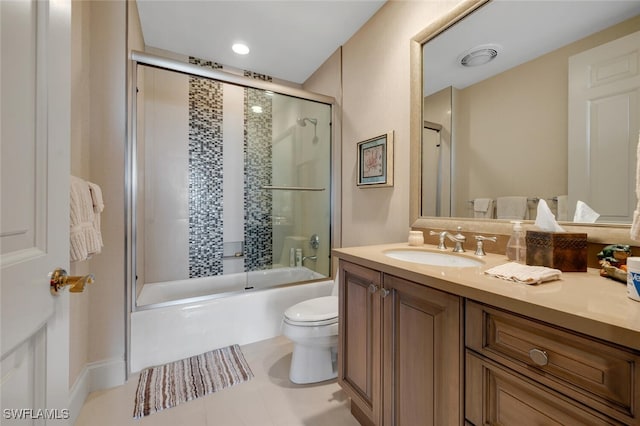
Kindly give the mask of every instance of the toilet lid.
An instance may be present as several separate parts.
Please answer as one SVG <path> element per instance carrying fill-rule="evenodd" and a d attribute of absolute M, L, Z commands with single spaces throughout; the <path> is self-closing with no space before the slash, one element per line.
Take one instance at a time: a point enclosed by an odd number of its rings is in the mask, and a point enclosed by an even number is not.
<path fill-rule="evenodd" d="M 338 317 L 338 296 L 325 296 L 304 301 L 292 306 L 285 311 L 284 315 L 287 319 L 298 322 L 313 322 L 330 320 Z"/>

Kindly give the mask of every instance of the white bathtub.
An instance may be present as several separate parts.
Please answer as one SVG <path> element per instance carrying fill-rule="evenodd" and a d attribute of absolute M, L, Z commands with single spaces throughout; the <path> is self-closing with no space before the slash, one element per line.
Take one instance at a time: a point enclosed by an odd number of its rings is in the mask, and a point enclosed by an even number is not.
<path fill-rule="evenodd" d="M 274 337 L 281 334 L 282 313 L 291 305 L 312 298 L 330 295 L 333 285 L 332 279 L 310 283 L 289 285 L 277 281 L 285 281 L 306 268 L 282 268 L 259 274 L 250 282 L 254 289 L 246 291 L 243 283 L 237 291 L 218 293 L 213 296 L 197 296 L 202 287 L 230 288 L 228 282 L 221 283 L 216 281 L 237 281 L 237 277 L 229 276 L 192 280 L 197 291 L 186 295 L 186 303 L 169 304 L 131 312 L 131 341 L 130 368 L 133 373 L 150 366 L 166 363 L 232 344 L 242 345 Z M 153 284 L 155 303 L 175 299 L 176 290 L 171 284 L 178 286 L 185 283 L 180 282 Z M 164 300 L 160 289 L 165 289 Z"/>

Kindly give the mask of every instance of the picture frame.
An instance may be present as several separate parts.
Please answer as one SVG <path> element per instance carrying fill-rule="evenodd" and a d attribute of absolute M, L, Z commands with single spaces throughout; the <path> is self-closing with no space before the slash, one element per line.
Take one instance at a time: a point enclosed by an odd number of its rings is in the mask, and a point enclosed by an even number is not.
<path fill-rule="evenodd" d="M 392 131 L 387 133 L 368 139 L 357 144 L 357 186 L 361 188 L 393 187 L 393 138 L 394 132 Z"/>

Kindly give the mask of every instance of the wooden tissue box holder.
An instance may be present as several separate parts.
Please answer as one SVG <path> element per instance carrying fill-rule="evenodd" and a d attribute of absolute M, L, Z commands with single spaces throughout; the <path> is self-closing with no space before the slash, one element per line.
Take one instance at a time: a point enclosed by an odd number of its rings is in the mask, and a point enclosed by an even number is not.
<path fill-rule="evenodd" d="M 527 265 L 551 267 L 566 272 L 587 272 L 588 250 L 587 233 L 566 233 L 535 231 L 526 231 L 526 261 Z"/>

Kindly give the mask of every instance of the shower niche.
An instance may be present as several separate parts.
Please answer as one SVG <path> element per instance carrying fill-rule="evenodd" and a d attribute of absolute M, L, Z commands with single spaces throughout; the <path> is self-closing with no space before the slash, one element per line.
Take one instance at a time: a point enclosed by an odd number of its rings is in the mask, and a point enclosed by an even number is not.
<path fill-rule="evenodd" d="M 136 294 L 147 284 L 282 268 L 296 267 L 295 250 L 300 249 L 302 267 L 326 277 L 330 275 L 331 137 L 331 104 L 199 75 L 138 63 L 136 69 L 137 91 L 135 100 L 136 126 L 132 152 L 133 200 Z M 191 58 L 191 65 L 216 72 L 221 66 Z M 244 76 L 258 79 L 262 87 L 269 77 L 245 72 Z"/>

